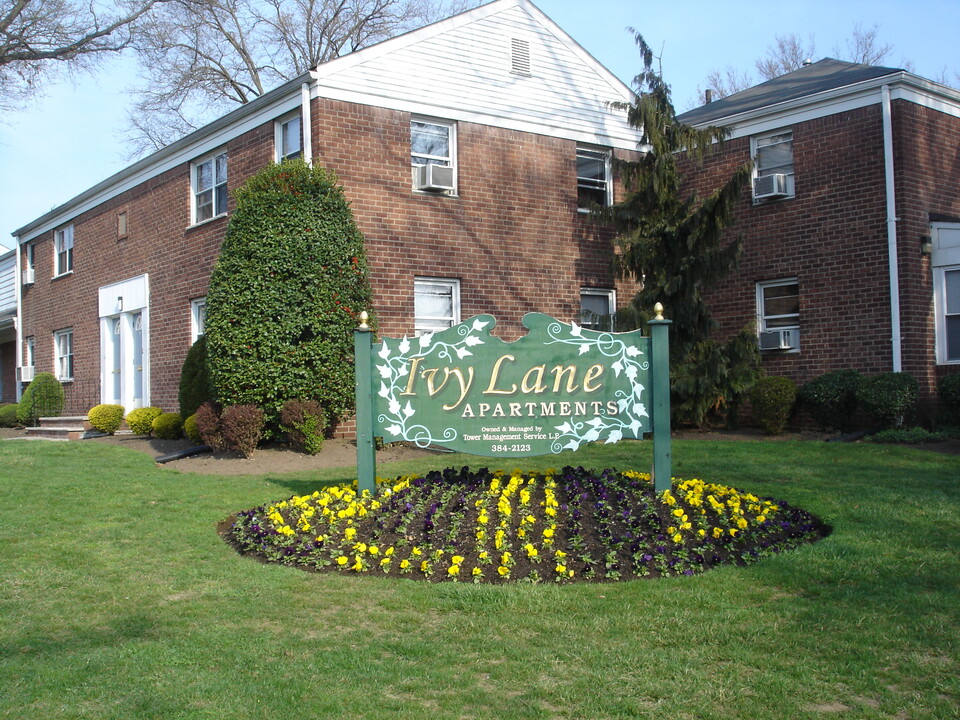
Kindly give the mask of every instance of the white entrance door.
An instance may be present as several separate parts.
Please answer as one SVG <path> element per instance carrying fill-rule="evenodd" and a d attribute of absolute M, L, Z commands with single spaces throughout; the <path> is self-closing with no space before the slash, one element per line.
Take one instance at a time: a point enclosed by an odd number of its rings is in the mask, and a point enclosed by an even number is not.
<path fill-rule="evenodd" d="M 148 364 L 149 350 L 147 276 L 142 276 L 99 289 L 101 332 L 101 402 L 122 405 L 126 412 L 149 404 L 149 369 Z"/>

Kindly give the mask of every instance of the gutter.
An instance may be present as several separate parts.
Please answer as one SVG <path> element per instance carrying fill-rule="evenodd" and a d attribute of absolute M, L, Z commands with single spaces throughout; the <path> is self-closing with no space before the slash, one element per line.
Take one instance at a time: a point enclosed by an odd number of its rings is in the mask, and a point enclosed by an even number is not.
<path fill-rule="evenodd" d="M 902 358 L 901 317 L 899 291 L 897 225 L 895 197 L 892 118 L 892 109 L 890 91 L 890 85 L 886 84 L 881 87 L 882 117 L 886 198 L 888 261 L 890 291 L 892 368 L 894 372 L 900 372 L 902 368 Z"/>
<path fill-rule="evenodd" d="M 15 381 L 16 399 L 18 403 L 22 396 L 21 368 L 23 363 L 23 343 L 22 320 L 23 315 L 22 302 L 22 286 L 21 247 L 18 235 L 15 239 L 15 291 L 16 305 L 15 328 L 16 335 L 15 342 Z"/>

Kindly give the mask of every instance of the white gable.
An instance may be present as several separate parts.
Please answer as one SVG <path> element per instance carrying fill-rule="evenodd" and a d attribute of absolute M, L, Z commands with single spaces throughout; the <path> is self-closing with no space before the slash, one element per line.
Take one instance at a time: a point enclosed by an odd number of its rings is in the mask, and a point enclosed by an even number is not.
<path fill-rule="evenodd" d="M 627 125 L 624 111 L 611 109 L 610 102 L 631 102 L 631 91 L 550 20 L 526 0 L 497 0 L 474 10 L 321 65 L 315 72 L 314 96 L 343 100 L 454 120 L 467 121 L 627 149 L 637 149 L 637 133 Z M 516 40 L 521 50 L 529 48 L 529 75 L 513 73 L 513 51 Z"/>

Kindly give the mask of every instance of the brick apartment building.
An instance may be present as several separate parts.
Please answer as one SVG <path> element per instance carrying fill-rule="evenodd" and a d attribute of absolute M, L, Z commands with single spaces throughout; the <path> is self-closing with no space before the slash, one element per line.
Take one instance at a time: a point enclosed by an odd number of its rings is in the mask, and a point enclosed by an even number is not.
<path fill-rule="evenodd" d="M 229 192 L 270 162 L 296 155 L 337 172 L 366 241 L 375 309 L 385 334 L 400 335 L 451 324 L 483 312 L 497 316 L 500 335 L 510 340 L 521 334 L 521 317 L 532 309 L 575 320 L 584 309 L 606 315 L 615 309 L 617 283 L 611 268 L 610 239 L 590 221 L 584 209 L 591 200 L 612 201 L 611 155 L 636 151 L 638 136 L 609 101 L 630 101 L 632 92 L 527 0 L 501 0 L 326 63 L 127 168 L 16 231 L 22 312 L 17 342 L 23 380 L 40 371 L 54 371 L 65 384 L 67 413 L 82 413 L 100 401 L 176 410 L 179 374 L 187 350 L 203 328 L 207 287 L 233 203 Z"/>
<path fill-rule="evenodd" d="M 679 119 L 694 125 L 722 125 L 731 131 L 730 138 L 701 168 L 688 169 L 694 184 L 704 193 L 716 188 L 741 164 L 755 158 L 753 187 L 741 200 L 732 232 L 743 236 L 744 250 L 738 269 L 709 300 L 721 334 L 728 336 L 755 320 L 767 374 L 789 376 L 800 384 L 832 369 L 853 368 L 867 374 L 903 369 L 916 377 L 929 407 L 941 375 L 960 370 L 960 93 L 901 70 L 825 60 L 685 113 Z"/>

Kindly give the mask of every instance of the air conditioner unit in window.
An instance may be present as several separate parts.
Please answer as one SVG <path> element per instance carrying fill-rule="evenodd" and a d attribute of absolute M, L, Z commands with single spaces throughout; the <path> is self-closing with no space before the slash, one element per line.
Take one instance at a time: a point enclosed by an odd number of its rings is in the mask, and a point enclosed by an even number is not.
<path fill-rule="evenodd" d="M 22 284 L 25 285 L 33 284 L 35 281 L 35 269 L 30 267 L 25 267 L 22 272 Z"/>
<path fill-rule="evenodd" d="M 799 348 L 799 329 L 780 329 L 778 330 L 765 331 L 759 333 L 759 346 L 761 351 L 787 350 L 791 350 Z"/>
<path fill-rule="evenodd" d="M 421 166 L 415 166 L 415 185 L 418 190 L 450 191 L 454 190 L 454 171 L 453 167 L 434 164 L 428 164 Z"/>
<path fill-rule="evenodd" d="M 753 189 L 754 199 L 768 199 L 784 197 L 788 196 L 787 183 L 787 175 L 778 173 L 758 177 L 754 179 Z"/>
<path fill-rule="evenodd" d="M 34 378 L 35 372 L 35 367 L 31 366 L 23 366 L 18 368 L 19 374 L 19 381 L 22 383 L 27 383 L 31 382 Z"/>

